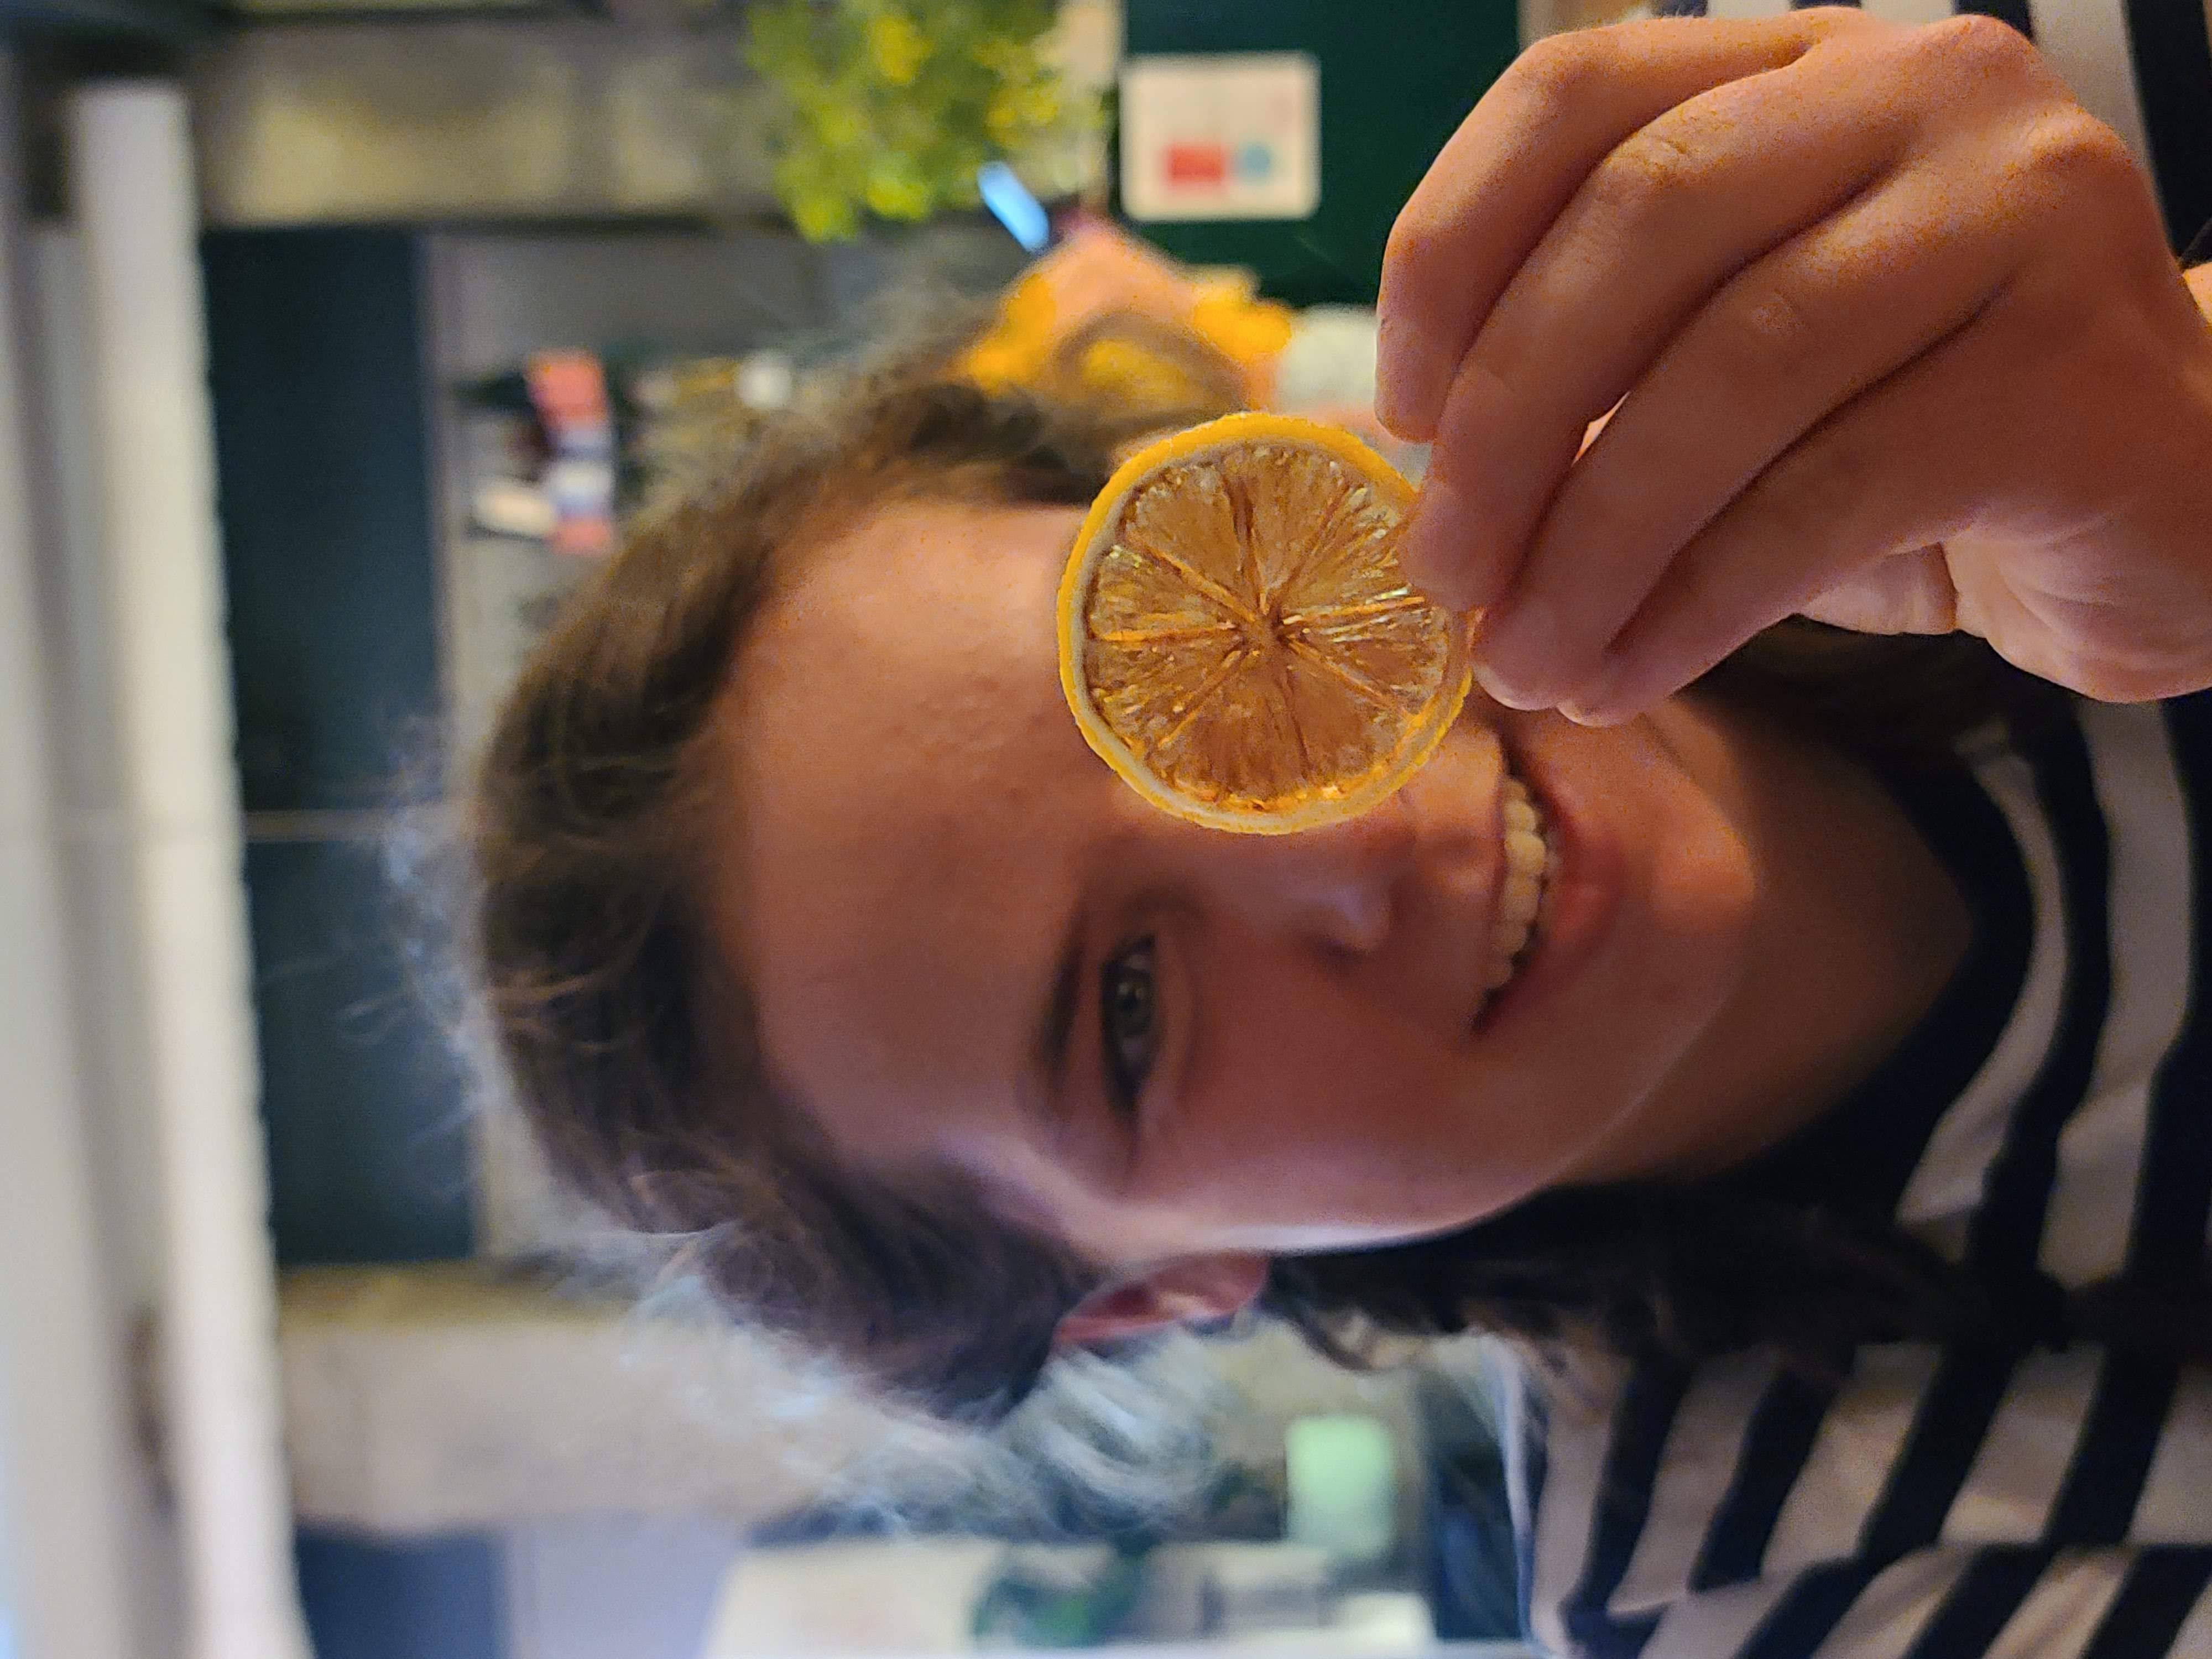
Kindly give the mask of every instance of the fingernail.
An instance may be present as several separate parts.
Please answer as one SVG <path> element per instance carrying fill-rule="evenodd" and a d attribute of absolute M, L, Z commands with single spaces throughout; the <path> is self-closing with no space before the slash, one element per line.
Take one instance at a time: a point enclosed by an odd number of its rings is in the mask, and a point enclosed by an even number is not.
<path fill-rule="evenodd" d="M 1489 665 L 1478 659 L 1471 664 L 1472 673 L 1476 682 L 1492 701 L 1510 708 L 1524 711 L 1533 711 L 1543 706 L 1540 699 L 1497 673 Z"/>
<path fill-rule="evenodd" d="M 1619 692 L 1626 676 L 1626 664 L 1616 655 L 1608 653 L 1601 659 L 1598 669 L 1578 687 L 1575 696 L 1559 703 L 1560 712 L 1577 723 L 1592 726 L 1608 726 L 1621 724 L 1632 716 L 1632 711 L 1619 708 Z"/>
<path fill-rule="evenodd" d="M 1540 691 L 1545 682 L 1547 665 L 1558 657 L 1558 623 L 1548 601 L 1533 597 L 1516 604 L 1492 624 L 1488 617 L 1474 647 L 1478 655 L 1476 676 L 1496 700 L 1513 708 L 1528 711 L 1547 704 Z"/>
<path fill-rule="evenodd" d="M 1493 672 L 1487 664 L 1478 659 L 1471 664 L 1472 675 L 1477 684 L 1492 701 L 1510 708 L 1522 708 L 1526 707 L 1517 690 L 1510 685 Z"/>
<path fill-rule="evenodd" d="M 1477 598 L 1462 555 L 1472 541 L 1473 521 L 1462 505 L 1447 492 L 1433 489 L 1424 492 L 1416 502 L 1399 543 L 1399 561 L 1407 576 L 1438 605 L 1455 611 L 1466 611 Z"/>
<path fill-rule="evenodd" d="M 1386 359 L 1378 363 L 1377 382 L 1373 401 L 1373 410 L 1378 422 L 1387 430 L 1401 439 L 1406 438 L 1407 410 L 1405 398 L 1400 390 L 1401 372 L 1389 368 Z"/>

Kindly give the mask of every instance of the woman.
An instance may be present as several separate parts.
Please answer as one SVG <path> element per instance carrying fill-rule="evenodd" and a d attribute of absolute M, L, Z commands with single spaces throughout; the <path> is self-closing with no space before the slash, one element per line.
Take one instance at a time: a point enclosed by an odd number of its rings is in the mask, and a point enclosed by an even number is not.
<path fill-rule="evenodd" d="M 783 432 L 723 488 L 647 526 L 523 678 L 487 757 L 477 817 L 482 970 L 506 1058 L 556 1164 L 637 1225 L 684 1234 L 732 1304 L 946 1413 L 1003 1412 L 1060 1351 L 1266 1305 L 1341 1352 L 1370 1331 L 1504 1330 L 1550 1356 L 1557 1375 L 1522 1404 L 1513 1469 L 1532 1629 L 1563 1650 L 1658 1655 L 2212 1651 L 2212 1401 L 2204 1245 L 2212 1195 L 2212 1032 L 2195 1018 L 2192 816 L 2211 804 L 2212 593 L 2212 281 L 2183 282 L 2142 178 L 2025 48 L 1990 24 L 1902 32 L 1844 13 L 1735 25 L 1652 23 L 1531 53 L 1469 118 L 1401 221 L 1386 274 L 1383 415 L 1437 447 L 1410 551 L 1438 592 L 1490 606 L 1478 641 L 1490 688 L 1406 791 L 1366 819 L 1283 840 L 1216 836 L 1152 813 L 1091 757 L 1059 702 L 1049 618 L 1060 559 L 1129 422 L 995 399 L 927 376 L 865 388 L 830 418 Z M 1507 778 L 1533 793 L 1558 861 L 1526 949 L 1492 960 Z M 1767 626 L 1796 611 L 1854 623 L 1864 636 Z M 1621 405 L 1579 464 L 1584 424 Z"/>

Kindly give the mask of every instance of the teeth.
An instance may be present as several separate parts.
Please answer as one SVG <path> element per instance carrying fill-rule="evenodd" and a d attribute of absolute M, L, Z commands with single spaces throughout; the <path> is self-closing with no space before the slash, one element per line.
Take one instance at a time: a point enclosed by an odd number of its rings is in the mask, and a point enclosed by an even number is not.
<path fill-rule="evenodd" d="M 1504 870 L 1492 939 L 1492 957 L 1485 974 L 1485 990 L 1493 992 L 1510 981 L 1532 935 L 1545 884 L 1559 868 L 1559 859 L 1544 837 L 1542 815 L 1524 785 L 1509 775 L 1503 781 L 1502 819 Z"/>

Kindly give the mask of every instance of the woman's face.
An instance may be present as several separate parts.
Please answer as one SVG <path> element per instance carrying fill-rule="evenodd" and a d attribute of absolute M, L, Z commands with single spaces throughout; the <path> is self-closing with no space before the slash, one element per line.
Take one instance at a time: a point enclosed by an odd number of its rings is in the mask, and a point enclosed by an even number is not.
<path fill-rule="evenodd" d="M 1680 703 L 1639 724 L 1601 732 L 1474 700 L 1435 759 L 1388 805 L 1353 823 L 1282 838 L 1231 835 L 1176 822 L 1144 804 L 1087 749 L 1062 701 L 1054 661 L 1054 592 L 1079 512 L 919 503 L 891 507 L 836 540 L 761 617 L 743 653 L 723 732 L 734 805 L 717 896 L 719 931 L 753 993 L 769 1060 L 846 1158 L 886 1174 L 952 1166 L 979 1180 L 1012 1217 L 1046 1227 L 1113 1269 L 1214 1253 L 1304 1251 L 1391 1242 L 1469 1224 L 1556 1183 L 1632 1172 L 1639 1129 L 1692 1090 L 1699 1056 L 1729 1041 L 1723 1012 L 1741 973 L 1755 885 L 1746 847 L 1698 777 L 1718 763 L 1701 714 Z M 1509 989 L 1480 1019 L 1501 872 L 1500 785 L 1509 765 L 1545 808 L 1561 864 L 1546 891 L 1535 940 Z"/>

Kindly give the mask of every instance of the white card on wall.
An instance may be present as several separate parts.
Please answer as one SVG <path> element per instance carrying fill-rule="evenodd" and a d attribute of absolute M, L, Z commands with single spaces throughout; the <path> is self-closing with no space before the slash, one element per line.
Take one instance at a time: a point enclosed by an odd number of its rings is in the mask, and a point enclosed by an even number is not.
<path fill-rule="evenodd" d="M 1137 56 L 1126 60 L 1120 76 L 1121 204 L 1129 218 L 1139 222 L 1245 219 L 1297 220 L 1311 216 L 1320 201 L 1320 65 L 1310 54 L 1288 52 L 1182 56 Z"/>

